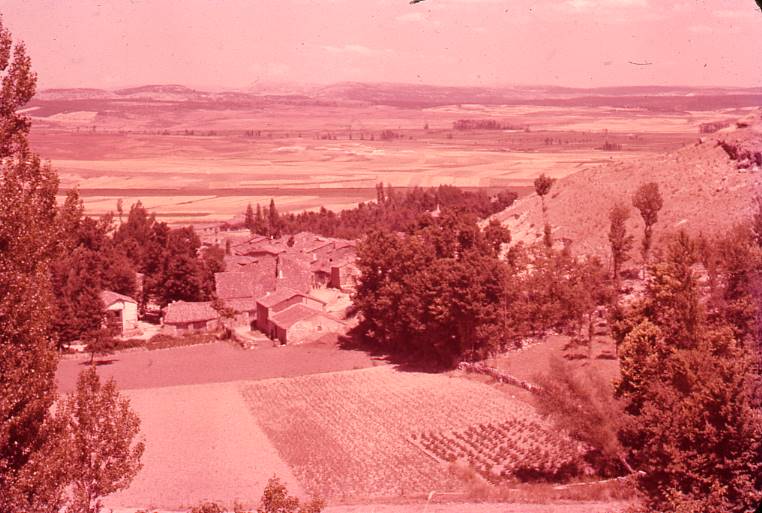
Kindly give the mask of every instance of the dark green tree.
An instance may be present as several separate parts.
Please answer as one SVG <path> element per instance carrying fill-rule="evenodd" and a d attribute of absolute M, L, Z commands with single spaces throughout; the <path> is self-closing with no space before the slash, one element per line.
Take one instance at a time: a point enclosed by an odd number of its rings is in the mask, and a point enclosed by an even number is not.
<path fill-rule="evenodd" d="M 281 230 L 281 222 L 280 217 L 275 204 L 274 199 L 271 199 L 269 206 L 267 219 L 267 223 L 268 235 L 275 237 L 279 237 Z"/>
<path fill-rule="evenodd" d="M 55 172 L 30 151 L 27 141 L 30 120 L 19 112 L 35 93 L 36 76 L 31 70 L 31 62 L 22 43 L 14 43 L 0 20 L 0 131 L 0 511 L 56 511 L 61 505 L 66 469 L 55 458 L 61 451 L 58 434 L 60 430 L 51 415 L 51 407 L 56 397 L 54 377 L 57 361 L 55 342 L 51 336 L 51 291 L 49 279 L 49 264 L 60 247 L 56 235 L 56 196 L 58 181 Z"/>
<path fill-rule="evenodd" d="M 255 225 L 255 221 L 254 212 L 251 203 L 249 203 L 246 208 L 244 216 L 244 227 L 253 232 Z"/>
<path fill-rule="evenodd" d="M 609 211 L 610 227 L 608 237 L 610 245 L 612 261 L 612 274 L 614 282 L 618 283 L 622 265 L 629 259 L 629 252 L 632 248 L 634 243 L 634 236 L 627 233 L 626 222 L 629 217 L 629 210 L 622 204 L 617 204 Z"/>
<path fill-rule="evenodd" d="M 320 513 L 324 506 L 324 502 L 318 498 L 313 498 L 309 501 L 305 503 L 301 503 L 298 497 L 288 495 L 288 491 L 285 485 L 276 476 L 269 479 L 260 501 L 260 505 L 257 509 L 257 513 Z"/>
<path fill-rule="evenodd" d="M 630 313 L 620 350 L 621 377 L 617 385 L 617 393 L 625 402 L 625 410 L 629 416 L 620 437 L 630 454 L 630 462 L 639 470 L 638 485 L 646 498 L 646 506 L 656 511 L 676 511 L 740 512 L 755 508 L 762 496 L 759 474 L 761 465 L 762 419 L 752 403 L 752 381 L 751 360 L 748 350 L 735 339 L 732 328 L 720 323 L 710 322 L 701 300 L 700 289 L 693 267 L 695 260 L 695 244 L 683 233 L 670 243 L 665 260 L 652 266 L 645 297 Z"/>
<path fill-rule="evenodd" d="M 102 508 L 101 498 L 127 487 L 141 468 L 140 460 L 144 451 L 144 443 L 138 439 L 140 420 L 130 407 L 129 401 L 118 392 L 113 378 L 102 385 L 95 368 L 93 366 L 79 374 L 75 392 L 67 397 L 62 406 L 62 416 L 66 421 L 70 454 L 72 491 L 68 511 L 75 513 L 99 513 Z"/>
<path fill-rule="evenodd" d="M 652 247 L 653 231 L 653 227 L 658 220 L 658 214 L 663 206 L 663 200 L 659 190 L 658 184 L 654 182 L 650 182 L 640 186 L 633 197 L 633 206 L 638 209 L 644 222 L 644 236 L 642 242 L 641 252 L 644 264 L 647 265 L 649 253 Z"/>
<path fill-rule="evenodd" d="M 493 250 L 495 257 L 500 255 L 502 245 L 510 243 L 511 239 L 511 235 L 510 230 L 497 220 L 492 218 L 484 229 L 484 236 L 488 244 Z"/>
<path fill-rule="evenodd" d="M 535 193 L 540 197 L 541 201 L 544 229 L 544 236 L 543 240 L 546 247 L 551 248 L 553 243 L 552 241 L 551 228 L 547 218 L 547 210 L 545 201 L 545 197 L 550 191 L 555 180 L 547 176 L 543 172 L 534 182 Z"/>

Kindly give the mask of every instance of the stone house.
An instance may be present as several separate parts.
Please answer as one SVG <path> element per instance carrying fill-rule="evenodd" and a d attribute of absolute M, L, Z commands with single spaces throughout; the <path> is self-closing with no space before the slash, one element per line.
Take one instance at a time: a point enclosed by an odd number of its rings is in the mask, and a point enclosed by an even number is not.
<path fill-rule="evenodd" d="M 168 305 L 165 309 L 163 321 L 162 333 L 173 336 L 179 336 L 191 333 L 205 333 L 212 332 L 218 329 L 220 325 L 219 313 L 213 308 L 211 302 L 194 302 L 176 301 Z"/>
<path fill-rule="evenodd" d="M 277 290 L 262 297 L 257 300 L 256 327 L 263 333 L 271 338 L 275 338 L 275 333 L 272 325 L 269 320 L 271 316 L 295 304 L 300 304 L 308 306 L 318 311 L 324 310 L 325 302 L 293 289 L 277 289 Z"/>
<path fill-rule="evenodd" d="M 271 328 L 271 338 L 278 341 L 282 344 L 295 344 L 313 341 L 329 333 L 344 333 L 346 328 L 345 323 L 314 307 L 305 304 L 297 303 L 274 314 L 270 320 Z"/>

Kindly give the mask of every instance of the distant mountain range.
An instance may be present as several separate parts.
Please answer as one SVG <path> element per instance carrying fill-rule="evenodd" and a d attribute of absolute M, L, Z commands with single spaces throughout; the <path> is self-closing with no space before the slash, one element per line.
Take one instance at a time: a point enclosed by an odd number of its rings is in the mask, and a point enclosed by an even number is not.
<path fill-rule="evenodd" d="M 205 91 L 174 84 L 147 85 L 113 90 L 81 88 L 46 89 L 38 92 L 31 105 L 53 102 L 75 102 L 90 101 L 113 102 L 177 102 L 202 105 L 223 104 L 227 106 L 255 106 L 269 103 L 326 105 L 385 105 L 406 108 L 422 108 L 458 104 L 574 106 L 633 108 L 653 110 L 706 110 L 755 106 L 762 105 L 762 87 L 742 88 L 716 87 L 699 88 L 676 86 L 656 86 L 577 88 L 550 86 L 474 87 L 459 87 L 382 83 L 361 83 L 349 82 L 323 86 L 275 86 L 269 91 L 266 86 L 259 86 L 246 90 Z"/>

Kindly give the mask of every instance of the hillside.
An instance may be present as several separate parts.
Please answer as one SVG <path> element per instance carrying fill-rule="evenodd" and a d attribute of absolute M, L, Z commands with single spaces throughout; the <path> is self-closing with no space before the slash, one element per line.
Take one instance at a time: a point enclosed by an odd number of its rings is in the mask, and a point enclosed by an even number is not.
<path fill-rule="evenodd" d="M 608 210 L 620 200 L 633 210 L 627 227 L 636 237 L 636 243 L 639 247 L 643 226 L 640 216 L 631 205 L 631 198 L 638 187 L 645 182 L 658 182 L 665 204 L 655 228 L 656 240 L 666 233 L 682 228 L 692 233 L 717 233 L 749 217 L 754 196 L 762 191 L 762 111 L 758 111 L 713 134 L 698 138 L 696 143 L 662 155 L 624 163 L 614 161 L 610 164 L 581 170 L 557 181 L 546 201 L 555 240 L 568 240 L 575 253 L 608 256 Z M 519 200 L 506 210 L 494 216 L 511 230 L 514 241 L 535 242 L 542 238 L 543 217 L 539 197 L 533 194 Z M 632 251 L 634 259 L 638 251 Z"/>

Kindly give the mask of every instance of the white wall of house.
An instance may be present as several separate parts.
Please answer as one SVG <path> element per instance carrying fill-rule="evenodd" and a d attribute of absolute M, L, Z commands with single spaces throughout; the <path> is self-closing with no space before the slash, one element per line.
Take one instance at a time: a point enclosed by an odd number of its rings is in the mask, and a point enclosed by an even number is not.
<path fill-rule="evenodd" d="M 138 308 L 136 303 L 121 300 L 113 303 L 107 307 L 107 310 L 113 311 L 118 313 L 121 312 L 121 335 L 128 335 L 134 333 L 138 328 Z"/>

